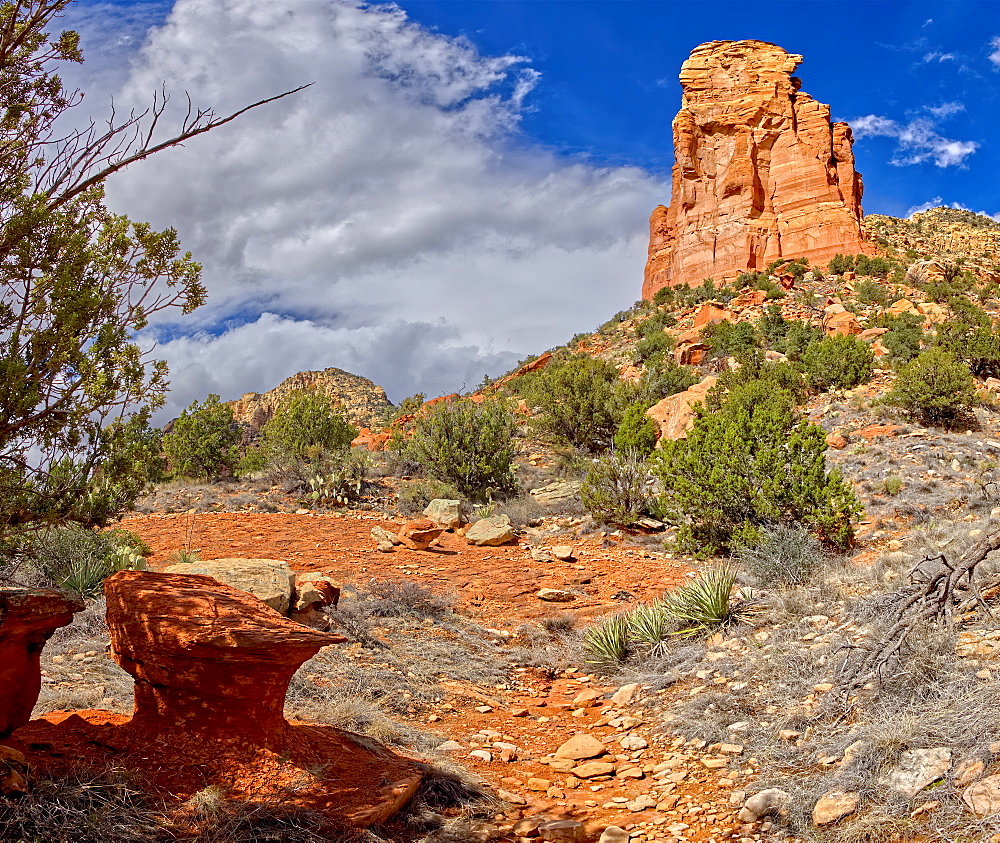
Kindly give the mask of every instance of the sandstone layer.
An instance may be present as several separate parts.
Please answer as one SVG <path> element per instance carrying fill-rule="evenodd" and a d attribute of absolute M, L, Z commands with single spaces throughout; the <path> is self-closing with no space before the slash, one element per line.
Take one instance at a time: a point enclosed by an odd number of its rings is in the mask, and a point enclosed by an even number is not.
<path fill-rule="evenodd" d="M 0 740 L 28 722 L 41 688 L 40 654 L 45 643 L 55 630 L 70 623 L 74 614 L 84 608 L 83 601 L 54 589 L 39 588 L 35 589 L 0 589 Z"/>
<path fill-rule="evenodd" d="M 642 294 L 649 300 L 661 287 L 700 283 L 707 276 L 722 282 L 746 270 L 760 270 L 776 259 L 804 257 L 814 264 L 826 263 L 834 254 L 867 251 L 861 225 L 862 180 L 854 167 L 851 130 L 846 123 L 831 123 L 830 108 L 800 90 L 800 80 L 791 74 L 803 59 L 765 41 L 714 41 L 697 47 L 681 68 L 682 106 L 673 123 L 674 155 L 671 205 L 657 207 L 651 216 L 649 253 Z"/>
<path fill-rule="evenodd" d="M 335 408 L 342 410 L 351 424 L 359 428 L 371 428 L 378 427 L 386 411 L 392 408 L 384 389 L 366 378 L 335 368 L 329 368 L 319 371 L 307 371 L 294 374 L 266 393 L 246 393 L 236 400 L 227 402 L 233 409 L 234 419 L 257 431 L 271 418 L 279 405 L 294 391 L 304 390 L 327 396 Z"/>

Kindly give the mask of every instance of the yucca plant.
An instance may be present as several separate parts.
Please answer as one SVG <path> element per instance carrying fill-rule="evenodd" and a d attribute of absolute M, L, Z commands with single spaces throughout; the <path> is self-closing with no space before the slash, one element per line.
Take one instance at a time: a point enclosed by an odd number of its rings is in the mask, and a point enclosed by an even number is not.
<path fill-rule="evenodd" d="M 609 664 L 620 663 L 626 659 L 630 650 L 630 615 L 624 613 L 614 615 L 589 628 L 584 635 L 584 646 L 590 657 L 588 661 L 594 663 Z"/>
<path fill-rule="evenodd" d="M 639 606 L 629 614 L 629 633 L 631 641 L 637 644 L 648 646 L 655 651 L 660 649 L 676 625 L 674 617 L 670 614 L 668 604 L 659 599 L 648 605 L 643 604 Z"/>
<path fill-rule="evenodd" d="M 726 622 L 731 616 L 730 596 L 736 581 L 736 570 L 728 566 L 720 566 L 703 572 L 698 578 L 668 594 L 663 598 L 665 613 L 679 622 L 682 628 L 678 634 L 690 635 Z"/>

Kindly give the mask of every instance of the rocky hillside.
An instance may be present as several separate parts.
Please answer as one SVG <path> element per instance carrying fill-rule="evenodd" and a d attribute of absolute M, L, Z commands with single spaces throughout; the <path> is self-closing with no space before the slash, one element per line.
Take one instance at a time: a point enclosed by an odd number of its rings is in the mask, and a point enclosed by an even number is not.
<path fill-rule="evenodd" d="M 876 244 L 893 254 L 907 256 L 933 258 L 943 262 L 962 262 L 964 266 L 974 271 L 1000 279 L 1000 223 L 986 216 L 969 211 L 943 207 L 937 207 L 914 215 L 907 220 L 881 215 L 868 215 L 864 221 L 865 227 Z"/>
<path fill-rule="evenodd" d="M 343 410 L 351 424 L 359 428 L 379 426 L 387 411 L 393 407 L 382 387 L 378 386 L 368 379 L 336 368 L 328 368 L 323 370 L 299 372 L 285 379 L 276 387 L 265 393 L 248 392 L 235 401 L 227 402 L 233 409 L 235 419 L 255 429 L 262 427 L 271 417 L 276 409 L 291 392 L 298 390 L 307 390 L 328 396 L 335 407 Z"/>

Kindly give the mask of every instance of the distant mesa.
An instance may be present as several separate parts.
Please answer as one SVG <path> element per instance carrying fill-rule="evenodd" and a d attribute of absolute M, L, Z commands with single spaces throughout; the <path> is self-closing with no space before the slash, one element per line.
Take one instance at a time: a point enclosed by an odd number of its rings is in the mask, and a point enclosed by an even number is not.
<path fill-rule="evenodd" d="M 661 287 L 701 283 L 707 276 L 723 282 L 744 271 L 762 269 L 776 259 L 805 257 L 813 264 L 824 264 L 837 253 L 871 253 L 862 233 L 862 179 L 855 169 L 850 126 L 830 121 L 830 108 L 800 90 L 801 80 L 791 75 L 803 58 L 762 40 L 713 41 L 697 47 L 681 67 L 682 106 L 673 123 L 674 162 L 671 204 L 654 209 L 650 223 L 651 235 L 642 295 L 649 300 Z"/>
<path fill-rule="evenodd" d="M 297 390 L 305 390 L 329 397 L 334 407 L 343 411 L 351 424 L 359 428 L 372 428 L 380 425 L 383 417 L 393 406 L 387 397 L 384 389 L 366 378 L 335 368 L 328 368 L 323 370 L 299 372 L 285 379 L 276 387 L 265 393 L 248 392 L 238 399 L 227 403 L 232 407 L 235 420 L 245 424 L 253 430 L 259 430 L 273 415 L 289 394 Z"/>

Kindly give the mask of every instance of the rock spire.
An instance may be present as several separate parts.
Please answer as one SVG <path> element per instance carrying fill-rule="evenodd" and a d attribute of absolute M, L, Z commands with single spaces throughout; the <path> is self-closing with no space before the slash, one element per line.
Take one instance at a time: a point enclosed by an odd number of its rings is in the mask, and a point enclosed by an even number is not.
<path fill-rule="evenodd" d="M 847 123 L 830 123 L 830 108 L 800 90 L 800 79 L 791 75 L 803 58 L 775 45 L 755 40 L 709 42 L 696 48 L 681 68 L 682 106 L 673 123 L 674 157 L 671 206 L 659 206 L 652 212 L 650 245 L 642 296 L 650 299 L 660 287 L 699 283 L 708 276 L 720 281 L 744 271 L 762 269 L 775 259 L 805 257 L 812 263 L 824 263 L 836 253 L 865 252 L 861 223 L 862 180 L 854 168 L 851 131 Z"/>

